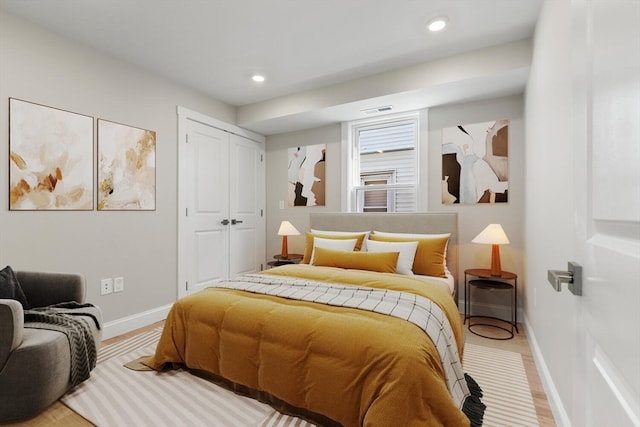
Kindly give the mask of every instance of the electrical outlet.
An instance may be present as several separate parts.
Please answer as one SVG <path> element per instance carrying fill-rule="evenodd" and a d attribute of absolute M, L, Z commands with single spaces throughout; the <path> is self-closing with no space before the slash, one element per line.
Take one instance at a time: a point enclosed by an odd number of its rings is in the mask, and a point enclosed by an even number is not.
<path fill-rule="evenodd" d="M 101 295 L 105 295 L 110 294 L 113 292 L 113 279 L 111 278 L 101 279 Z"/>
<path fill-rule="evenodd" d="M 113 291 L 116 292 L 122 292 L 124 289 L 124 278 L 122 277 L 116 277 L 115 279 L 114 277 L 114 282 Z"/>

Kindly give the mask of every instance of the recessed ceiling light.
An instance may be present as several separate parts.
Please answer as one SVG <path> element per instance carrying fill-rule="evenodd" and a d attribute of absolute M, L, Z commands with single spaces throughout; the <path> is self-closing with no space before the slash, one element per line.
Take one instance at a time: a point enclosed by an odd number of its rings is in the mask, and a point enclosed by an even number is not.
<path fill-rule="evenodd" d="M 256 74 L 252 76 L 252 80 L 255 82 L 263 82 L 265 81 L 265 77 L 264 76 L 259 74 Z"/>
<path fill-rule="evenodd" d="M 438 17 L 429 21 L 428 25 L 427 23 L 427 28 L 432 32 L 437 32 L 442 30 L 447 26 L 448 20 L 446 17 Z"/>

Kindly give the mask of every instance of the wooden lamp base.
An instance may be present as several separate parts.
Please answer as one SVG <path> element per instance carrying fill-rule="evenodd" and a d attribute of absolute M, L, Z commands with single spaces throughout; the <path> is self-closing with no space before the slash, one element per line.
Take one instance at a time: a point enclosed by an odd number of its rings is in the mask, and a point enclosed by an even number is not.
<path fill-rule="evenodd" d="M 502 275 L 500 257 L 500 249 L 498 244 L 492 244 L 491 267 L 491 276 L 499 277 Z"/>
<path fill-rule="evenodd" d="M 282 237 L 282 241 L 281 258 L 283 259 L 287 259 L 288 257 L 288 242 L 287 235 L 283 235 Z"/>

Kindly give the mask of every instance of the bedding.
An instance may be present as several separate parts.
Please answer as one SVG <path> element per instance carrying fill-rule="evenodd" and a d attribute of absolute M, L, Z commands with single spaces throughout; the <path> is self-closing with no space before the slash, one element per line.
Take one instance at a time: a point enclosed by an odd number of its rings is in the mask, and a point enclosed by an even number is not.
<path fill-rule="evenodd" d="M 445 235 L 437 237 L 416 238 L 412 237 L 382 236 L 374 234 L 370 235 L 369 239 L 373 241 L 392 242 L 413 242 L 417 241 L 418 243 L 412 268 L 413 273 L 422 275 L 440 277 L 446 277 L 446 272 L 445 255 L 449 236 Z"/>
<path fill-rule="evenodd" d="M 419 275 L 413 275 L 412 277 L 430 281 L 433 284 L 439 285 L 450 292 L 452 296 L 455 294 L 455 281 L 453 275 L 447 269 L 445 272 L 446 277 L 439 277 Z"/>
<path fill-rule="evenodd" d="M 445 247 L 444 255 L 444 259 L 445 265 L 447 262 L 447 257 L 448 247 L 449 243 L 452 238 L 452 233 L 403 233 L 387 232 L 375 230 L 371 232 L 379 237 L 386 237 L 405 238 L 413 240 L 418 239 L 427 238 L 435 239 L 445 237 L 447 238 L 447 243 Z"/>
<path fill-rule="evenodd" d="M 172 306 L 154 356 L 144 362 L 152 369 L 161 370 L 175 366 L 183 366 L 196 372 L 204 372 L 235 390 L 276 405 L 277 409 L 300 416 L 320 426 L 466 426 L 470 424 L 469 416 L 479 426 L 483 411 L 475 386 L 461 370 L 463 340 L 460 316 L 448 290 L 427 280 L 405 275 L 299 264 L 283 266 L 230 280 L 179 300 Z M 403 305 L 414 300 L 414 305 Z"/>
<path fill-rule="evenodd" d="M 396 272 L 399 256 L 399 252 L 361 252 L 338 250 L 332 250 L 319 247 L 315 248 L 315 258 L 312 264 L 316 266 L 335 267 L 371 271 L 386 273 L 392 273 Z"/>
<path fill-rule="evenodd" d="M 310 230 L 311 234 L 331 236 L 352 235 L 364 235 L 363 241 L 360 250 L 365 251 L 366 249 L 366 242 L 371 232 L 369 230 L 363 231 L 346 231 L 324 230 L 320 230 L 312 228 Z"/>
<path fill-rule="evenodd" d="M 444 273 L 446 277 L 442 277 L 441 284 L 450 286 L 454 302 L 459 300 L 459 268 L 458 252 L 459 247 L 458 240 L 458 215 L 454 212 L 383 213 L 355 213 L 333 212 L 314 212 L 309 214 L 309 225 L 312 230 L 328 230 L 338 233 L 351 232 L 363 230 L 371 231 L 369 235 L 374 234 L 389 234 L 398 237 L 440 237 L 449 236 L 444 257 L 445 266 Z M 414 275 L 421 276 L 425 275 L 412 269 Z M 362 246 L 365 247 L 366 239 Z"/>
<path fill-rule="evenodd" d="M 374 252 L 397 251 L 399 254 L 395 272 L 399 274 L 410 275 L 414 275 L 412 270 L 418 243 L 417 241 L 409 242 L 388 242 L 371 240 L 367 242 L 367 251 Z"/>
<path fill-rule="evenodd" d="M 312 263 L 314 250 L 316 246 L 333 249 L 346 249 L 347 247 L 351 250 L 360 251 L 367 233 L 345 234 L 316 234 L 308 232 L 305 235 L 305 251 L 302 262 L 304 264 Z M 355 242 L 351 241 L 355 238 Z"/>

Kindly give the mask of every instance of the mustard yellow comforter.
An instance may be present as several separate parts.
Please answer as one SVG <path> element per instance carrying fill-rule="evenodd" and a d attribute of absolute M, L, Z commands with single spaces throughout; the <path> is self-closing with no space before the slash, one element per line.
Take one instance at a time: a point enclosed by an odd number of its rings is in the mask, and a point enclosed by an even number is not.
<path fill-rule="evenodd" d="M 145 362 L 152 368 L 160 370 L 179 364 L 195 370 L 203 370 L 250 389 L 260 391 L 283 401 L 294 408 L 302 408 L 346 426 L 469 426 L 469 420 L 454 402 L 448 390 L 438 352 L 430 338 L 418 327 L 404 320 L 373 312 L 219 288 L 211 288 L 181 299 L 174 304 L 167 318 L 155 355 Z M 430 298 L 443 310 L 452 327 L 461 358 L 463 344 L 461 323 L 457 308 L 451 296 L 441 288 L 407 276 L 301 265 L 288 265 L 265 271 L 264 275 L 281 275 L 409 292 Z"/>

